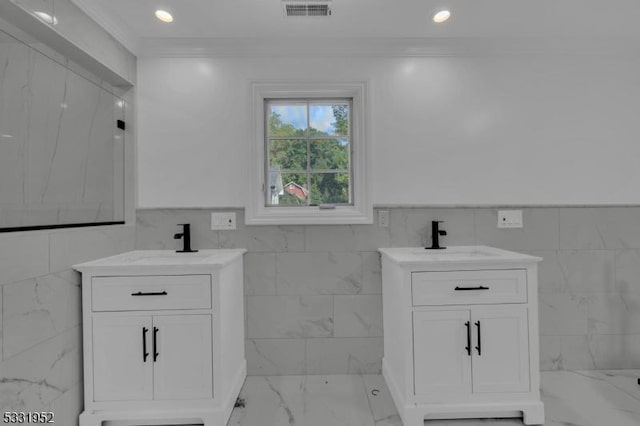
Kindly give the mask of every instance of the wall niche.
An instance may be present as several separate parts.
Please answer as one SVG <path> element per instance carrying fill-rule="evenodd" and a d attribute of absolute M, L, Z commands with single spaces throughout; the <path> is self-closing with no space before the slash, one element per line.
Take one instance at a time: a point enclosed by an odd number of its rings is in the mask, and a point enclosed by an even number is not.
<path fill-rule="evenodd" d="M 119 119 L 124 123 L 125 103 L 109 84 L 97 78 L 91 80 L 65 64 L 49 57 L 5 32 L 0 31 L 0 232 L 124 223 L 124 131 L 117 126 Z"/>

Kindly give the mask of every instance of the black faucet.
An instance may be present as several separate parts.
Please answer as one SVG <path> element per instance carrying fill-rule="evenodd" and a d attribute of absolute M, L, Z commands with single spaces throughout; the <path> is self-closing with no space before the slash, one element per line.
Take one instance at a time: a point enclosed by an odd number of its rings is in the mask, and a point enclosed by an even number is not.
<path fill-rule="evenodd" d="M 190 231 L 190 224 L 180 224 L 177 226 L 183 226 L 183 233 L 177 233 L 174 235 L 174 239 L 178 239 L 183 238 L 183 250 L 176 250 L 176 252 L 183 253 L 196 252 L 199 250 L 192 250 L 190 246 L 191 242 Z"/>
<path fill-rule="evenodd" d="M 431 222 L 432 226 L 432 246 L 430 247 L 425 247 L 425 249 L 444 249 L 447 247 L 441 247 L 439 244 L 439 236 L 444 236 L 448 233 L 444 230 L 438 230 L 439 224 L 443 222 L 441 221 L 433 221 Z"/>

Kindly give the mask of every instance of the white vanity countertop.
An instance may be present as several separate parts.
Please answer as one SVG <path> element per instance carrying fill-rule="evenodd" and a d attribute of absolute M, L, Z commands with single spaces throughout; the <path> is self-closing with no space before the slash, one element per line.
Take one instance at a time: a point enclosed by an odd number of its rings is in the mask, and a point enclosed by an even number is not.
<path fill-rule="evenodd" d="M 185 268 L 193 271 L 223 267 L 244 254 L 246 249 L 210 249 L 189 253 L 179 253 L 173 250 L 140 250 L 132 251 L 75 265 L 72 267 L 81 272 L 89 271 L 96 272 L 103 270 L 113 271 L 115 269 L 132 273 L 160 269 L 164 271 L 171 270 L 179 272 Z"/>
<path fill-rule="evenodd" d="M 388 248 L 380 248 L 379 251 L 390 260 L 399 264 L 415 265 L 448 265 L 461 263 L 468 264 L 485 265 L 511 263 L 531 263 L 540 262 L 543 258 L 486 246 L 452 246 L 445 249 L 439 249 L 435 250 L 422 247 Z"/>

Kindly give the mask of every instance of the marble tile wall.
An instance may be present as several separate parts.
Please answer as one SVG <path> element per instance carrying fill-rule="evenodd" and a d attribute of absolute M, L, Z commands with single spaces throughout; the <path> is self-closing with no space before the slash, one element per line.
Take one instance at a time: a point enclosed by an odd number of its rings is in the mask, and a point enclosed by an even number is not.
<path fill-rule="evenodd" d="M 82 228 L 0 234 L 0 411 L 54 411 L 55 423 L 72 426 L 78 424 L 78 416 L 82 408 L 82 362 L 81 287 L 80 274 L 70 268 L 74 264 L 134 249 L 134 226 L 116 226 L 112 227 Z"/>
<path fill-rule="evenodd" d="M 249 375 L 379 373 L 382 355 L 382 324 L 380 258 L 376 250 L 380 247 L 425 245 L 430 237 L 430 220 L 443 220 L 448 234 L 443 241 L 449 245 L 485 244 L 544 257 L 540 267 L 540 304 L 541 368 L 546 370 L 640 368 L 640 207 L 554 208 L 523 208 L 524 229 L 497 229 L 497 208 L 384 208 L 390 211 L 390 227 L 371 225 L 337 226 L 244 226 L 243 210 L 236 208 L 238 229 L 234 231 L 210 231 L 210 209 L 139 209 L 136 230 L 136 247 L 140 249 L 175 249 L 181 244 L 172 238 L 178 223 L 192 223 L 194 248 L 248 248 L 245 259 L 246 349 Z"/>

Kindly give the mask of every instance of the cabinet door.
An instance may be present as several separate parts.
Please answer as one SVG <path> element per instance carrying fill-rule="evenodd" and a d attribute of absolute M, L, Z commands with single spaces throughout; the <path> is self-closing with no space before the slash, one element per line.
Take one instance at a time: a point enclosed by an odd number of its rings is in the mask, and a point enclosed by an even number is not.
<path fill-rule="evenodd" d="M 93 355 L 94 397 L 95 401 L 140 400 L 151 400 L 153 395 L 152 381 L 153 369 L 153 364 L 151 356 L 144 357 L 145 349 L 144 345 L 146 341 L 146 352 L 151 353 L 151 317 L 129 316 L 95 316 L 92 324 L 93 334 Z"/>
<path fill-rule="evenodd" d="M 529 353 L 527 319 L 527 307 L 502 307 L 494 309 L 472 309 L 471 314 L 473 326 L 474 349 L 473 354 L 473 392 L 528 392 L 530 380 L 529 375 Z"/>
<path fill-rule="evenodd" d="M 470 319 L 468 310 L 413 312 L 414 376 L 414 388 L 416 396 L 425 396 L 434 401 L 471 394 L 471 359 L 466 348 L 468 339 L 468 326 Z"/>
<path fill-rule="evenodd" d="M 212 353 L 212 315 L 181 315 L 179 316 L 153 316 L 153 324 L 157 356 L 154 366 L 154 399 L 176 399 L 213 398 Z"/>

